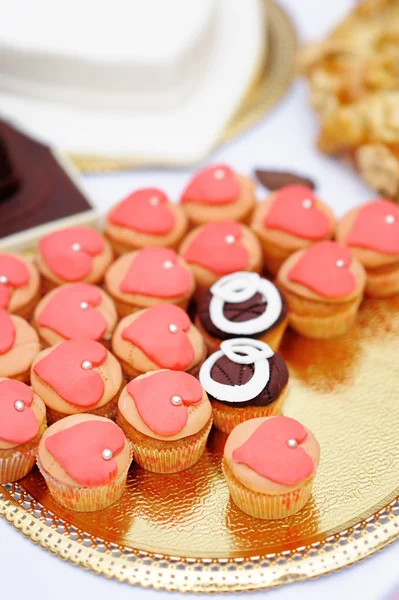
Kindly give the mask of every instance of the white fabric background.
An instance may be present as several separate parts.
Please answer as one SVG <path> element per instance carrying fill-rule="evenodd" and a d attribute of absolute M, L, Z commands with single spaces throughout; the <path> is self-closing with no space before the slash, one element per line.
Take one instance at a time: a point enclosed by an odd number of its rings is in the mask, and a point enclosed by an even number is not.
<path fill-rule="evenodd" d="M 373 193 L 353 173 L 334 161 L 318 154 L 314 146 L 317 129 L 317 123 L 307 105 L 307 91 L 304 82 L 297 81 L 283 100 L 266 119 L 238 139 L 218 150 L 209 160 L 227 162 L 243 173 L 250 173 L 255 166 L 286 168 L 314 176 L 319 184 L 319 193 L 339 215 L 352 206 L 373 197 Z M 134 588 L 104 579 L 65 563 L 34 545 L 12 529 L 7 523 L 0 519 L 0 598 L 40 598 L 44 600 L 65 600 L 91 598 L 98 600 L 126 600 L 136 596 L 145 600 L 166 599 L 168 593 Z M 353 567 L 317 580 L 285 587 L 266 593 L 270 600 L 296 600 L 303 597 L 309 600 L 322 600 L 349 599 L 376 600 L 381 598 L 398 583 L 399 543 Z M 103 212 L 131 189 L 143 185 L 160 185 L 176 198 L 187 179 L 190 171 L 155 171 L 148 170 L 122 174 L 84 177 L 84 184 L 97 205 Z M 316 0 L 281 0 L 294 17 L 302 39 L 322 36 L 345 12 L 354 3 L 349 0 L 335 0 L 331 2 Z M 175 598 L 194 598 L 194 596 L 175 594 Z M 255 597 L 262 597 L 260 591 Z"/>

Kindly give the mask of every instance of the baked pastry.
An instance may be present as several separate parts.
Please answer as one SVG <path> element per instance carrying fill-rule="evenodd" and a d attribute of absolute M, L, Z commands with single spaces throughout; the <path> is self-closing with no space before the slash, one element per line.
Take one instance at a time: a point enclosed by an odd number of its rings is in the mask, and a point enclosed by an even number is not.
<path fill-rule="evenodd" d="M 271 273 L 275 275 L 283 262 L 289 255 L 296 251 L 307 247 L 313 243 L 332 238 L 334 233 L 335 219 L 331 209 L 317 197 L 311 188 L 301 185 L 288 185 L 270 194 L 268 198 L 257 206 L 253 218 L 251 227 L 258 237 L 263 248 L 265 268 Z"/>
<path fill-rule="evenodd" d="M 33 362 L 31 373 L 31 382 L 32 388 L 43 400 L 47 407 L 48 422 L 52 423 L 67 416 L 72 414 L 89 412 L 103 417 L 114 418 L 116 411 L 116 407 L 120 392 L 124 384 L 120 365 L 116 359 L 101 343 L 85 338 L 80 338 L 66 341 L 42 351 Z"/>
<path fill-rule="evenodd" d="M 261 277 L 256 273 L 238 272 L 226 276 L 217 281 L 202 297 L 198 305 L 195 323 L 204 338 L 209 352 L 214 352 L 218 350 L 222 341 L 237 337 L 256 338 L 270 345 L 273 350 L 277 350 L 279 346 L 288 322 L 286 301 L 278 289 L 272 282 Z"/>
<path fill-rule="evenodd" d="M 367 295 L 376 297 L 389 296 L 399 293 L 399 207 L 389 200 L 379 199 L 355 208 L 350 211 L 339 221 L 336 234 L 338 241 L 350 247 L 352 252 L 362 263 L 366 270 L 367 279 L 365 291 Z"/>
<path fill-rule="evenodd" d="M 314 480 L 319 463 L 320 449 L 318 442 L 310 430 L 294 419 L 284 416 L 252 419 L 237 426 L 228 437 L 224 450 L 223 469 L 233 502 L 243 511 L 252 516 L 263 519 L 281 519 L 297 513 L 307 502 L 311 494 Z"/>
<path fill-rule="evenodd" d="M 105 235 L 109 239 L 116 254 L 120 254 L 147 247 L 160 246 L 177 249 L 187 230 L 188 226 L 187 218 L 181 206 L 169 202 L 167 196 L 162 190 L 155 188 L 142 188 L 133 192 L 110 210 L 105 220 Z"/>
<path fill-rule="evenodd" d="M 277 354 L 266 344 L 258 340 L 247 338 L 236 338 L 222 342 L 220 350 L 211 355 L 202 365 L 199 376 L 200 383 L 207 393 L 212 405 L 214 425 L 220 430 L 229 434 L 235 426 L 249 419 L 268 416 L 278 413 L 286 393 L 289 375 L 287 367 L 281 355 Z"/>
<path fill-rule="evenodd" d="M 331 338 L 345 333 L 354 323 L 359 306 L 363 298 L 366 279 L 364 268 L 357 258 L 353 256 L 350 249 L 334 241 L 325 241 L 294 253 L 284 262 L 277 275 L 277 283 L 285 295 L 288 305 L 288 315 L 290 326 L 302 335 L 312 338 Z"/>
<path fill-rule="evenodd" d="M 122 317 L 141 309 L 147 308 L 159 303 L 171 303 L 186 309 L 195 289 L 195 281 L 190 268 L 182 257 L 177 256 L 173 250 L 165 248 L 144 248 L 144 249 L 123 255 L 116 260 L 108 270 L 105 276 L 105 287 L 114 300 L 119 314 Z"/>
<path fill-rule="evenodd" d="M 40 351 L 40 345 L 38 336 L 33 327 L 20 317 L 15 315 L 11 315 L 4 310 L 0 308 L 0 378 L 12 378 L 27 383 L 29 382 L 30 374 L 30 369 L 33 361 Z"/>
<path fill-rule="evenodd" d="M 44 403 L 37 395 L 32 393 L 32 389 L 22 382 L 0 377 L 0 484 L 8 483 L 19 480 L 29 473 L 34 466 L 37 449 L 40 439 L 46 428 L 46 409 Z"/>
<path fill-rule="evenodd" d="M 37 302 L 40 297 L 40 277 L 36 268 L 30 260 L 18 254 L 0 253 L 0 309 L 4 309 L 11 313 L 16 314 L 24 318 L 29 319 Z"/>
<path fill-rule="evenodd" d="M 191 225 L 196 226 L 216 221 L 234 220 L 248 223 L 255 205 L 255 197 L 254 184 L 251 179 L 237 174 L 227 165 L 216 165 L 206 168 L 195 174 L 185 189 L 181 197 L 181 202 Z"/>
<path fill-rule="evenodd" d="M 399 102 L 398 75 L 399 45 L 399 4 L 397 0 L 362 0 L 353 10 L 322 42 L 305 46 L 300 57 L 302 71 L 309 80 L 312 105 L 319 115 L 321 124 L 318 145 L 322 151 L 332 155 L 337 155 L 357 169 L 362 177 L 383 196 L 399 201 L 399 158 L 398 154 L 399 134 L 397 109 Z"/>
<path fill-rule="evenodd" d="M 71 227 L 60 229 L 41 238 L 38 245 L 36 259 L 36 264 L 42 276 L 45 290 L 49 290 L 65 283 L 82 282 L 96 284 L 102 282 L 105 272 L 111 263 L 113 258 L 112 249 L 109 242 L 95 229 L 88 227 Z"/>
<path fill-rule="evenodd" d="M 43 346 L 52 346 L 66 340 L 83 337 L 102 342 L 106 347 L 110 346 L 112 335 L 117 323 L 117 313 L 113 301 L 101 288 L 85 283 L 74 283 L 61 286 L 53 290 L 43 297 L 35 309 L 33 323 L 39 334 Z"/>
<path fill-rule="evenodd" d="M 37 464 L 55 501 L 67 509 L 86 512 L 100 510 L 116 502 L 124 491 L 128 471 L 132 458 L 131 445 L 119 427 L 109 419 L 89 414 L 73 415 L 59 421 L 48 428 L 40 442 L 37 458 Z"/>
<path fill-rule="evenodd" d="M 198 227 L 189 233 L 180 247 L 179 253 L 191 266 L 196 282 L 196 291 L 195 295 L 197 300 L 222 276 L 238 271 L 251 271 L 260 273 L 262 269 L 262 251 L 258 240 L 248 227 L 235 221 L 221 221 Z"/>
<path fill-rule="evenodd" d="M 147 372 L 162 369 L 185 371 L 197 376 L 200 367 L 206 356 L 206 348 L 203 338 L 195 326 L 191 322 L 187 314 L 179 307 L 169 304 L 159 304 L 150 308 L 142 310 L 126 317 L 120 321 L 115 331 L 112 342 L 112 348 L 126 374 L 132 378 Z"/>
<path fill-rule="evenodd" d="M 205 449 L 206 443 L 212 424 L 212 409 L 206 393 L 196 378 L 189 374 L 181 371 L 160 370 L 144 374 L 131 381 L 122 392 L 118 404 L 117 422 L 132 443 L 135 460 L 144 469 L 161 473 L 170 473 L 184 470 L 197 463 Z"/>

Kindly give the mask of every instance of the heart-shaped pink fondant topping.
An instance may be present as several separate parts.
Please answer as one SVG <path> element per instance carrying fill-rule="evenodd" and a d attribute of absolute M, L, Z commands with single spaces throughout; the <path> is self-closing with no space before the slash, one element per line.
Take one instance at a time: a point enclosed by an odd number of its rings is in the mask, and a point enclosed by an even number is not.
<path fill-rule="evenodd" d="M 188 315 L 179 307 L 167 304 L 160 304 L 146 310 L 135 319 L 122 333 L 122 338 L 137 346 L 154 362 L 161 368 L 165 368 L 177 370 L 184 370 L 191 364 L 194 358 L 194 350 L 187 336 L 187 332 L 191 325 Z"/>
<path fill-rule="evenodd" d="M 7 352 L 13 347 L 15 340 L 16 333 L 14 324 L 10 316 L 4 309 L 0 309 L 0 354 L 3 354 Z"/>
<path fill-rule="evenodd" d="M 300 445 L 307 437 L 307 433 L 304 427 L 294 419 L 283 416 L 278 416 L 264 421 L 244 444 L 235 450 L 232 455 L 235 462 L 244 464 L 253 470 L 259 475 L 279 484 L 288 486 L 295 485 L 308 478 L 312 475 L 314 468 L 313 460 Z"/>
<path fill-rule="evenodd" d="M 226 221 L 206 224 L 197 234 L 183 253 L 183 257 L 190 263 L 199 265 L 218 275 L 225 275 L 237 271 L 243 271 L 247 269 L 249 256 L 248 251 L 241 243 L 242 231 L 240 224 L 233 221 Z"/>
<path fill-rule="evenodd" d="M 5 379 L 0 382 L 0 439 L 11 444 L 24 444 L 35 438 L 39 430 L 39 424 L 31 407 L 33 400 L 33 393 L 31 388 L 21 382 L 9 379 Z"/>
<path fill-rule="evenodd" d="M 79 484 L 86 487 L 94 487 L 106 485 L 117 476 L 117 464 L 113 457 L 120 453 L 125 444 L 124 434 L 116 424 L 110 421 L 91 420 L 82 422 L 49 436 L 45 441 L 46 448 L 53 456 L 70 477 Z M 107 459 L 103 457 L 104 450 L 108 450 L 113 455 Z"/>
<path fill-rule="evenodd" d="M 52 271 L 59 277 L 66 281 L 70 282 L 77 281 L 86 277 L 90 274 L 93 263 L 93 258 L 102 252 L 104 248 L 104 241 L 101 235 L 94 229 L 86 227 L 73 227 L 65 229 L 59 230 L 46 236 L 40 240 L 39 245 L 41 253 L 45 261 Z"/>
<path fill-rule="evenodd" d="M 83 338 L 89 338 L 95 340 L 101 339 L 106 331 L 107 325 L 104 316 L 95 308 L 101 303 L 101 294 L 98 288 L 89 284 L 80 283 L 60 287 L 53 295 L 49 302 L 39 314 L 37 320 L 39 325 L 50 329 L 66 339 Z"/>
<path fill-rule="evenodd" d="M 326 214 L 318 207 L 316 198 L 312 190 L 306 186 L 298 185 L 290 185 L 280 189 L 276 192 L 273 204 L 264 221 L 265 226 L 273 229 L 277 229 L 299 237 L 311 240 L 318 240 L 327 236 L 331 230 L 330 222 Z"/>
<path fill-rule="evenodd" d="M 166 194 L 157 188 L 144 188 L 134 192 L 116 206 L 109 215 L 109 221 L 116 225 L 128 228 L 141 233 L 156 235 L 165 235 L 172 231 L 175 224 L 175 217 L 169 205 Z"/>
<path fill-rule="evenodd" d="M 352 293 L 356 287 L 356 281 L 354 276 L 349 270 L 352 260 L 352 255 L 349 249 L 336 242 L 330 241 L 326 241 L 315 244 L 305 251 L 288 274 L 288 279 L 305 286 L 317 293 L 326 297 L 336 298 L 343 297 Z"/>
<path fill-rule="evenodd" d="M 233 171 L 227 165 L 216 165 L 200 171 L 192 179 L 183 193 L 181 200 L 183 203 L 190 202 L 214 205 L 220 205 L 232 203 L 237 200 L 240 194 L 240 188 L 239 183 Z"/>
<path fill-rule="evenodd" d="M 88 408 L 95 406 L 101 399 L 104 393 L 105 386 L 102 376 L 94 369 L 104 363 L 107 358 L 107 351 L 102 344 L 88 339 L 77 339 L 63 342 L 51 350 L 49 354 L 35 364 L 33 369 L 36 374 L 51 387 L 67 402 L 77 407 Z"/>
<path fill-rule="evenodd" d="M 365 204 L 358 213 L 351 231 L 347 239 L 348 245 L 371 249 L 380 252 L 394 255 L 399 254 L 399 207 L 389 200 L 381 199 Z"/>
<path fill-rule="evenodd" d="M 191 275 L 188 270 L 178 263 L 176 253 L 172 250 L 164 248 L 145 248 L 136 254 L 120 286 L 121 291 L 125 293 L 140 294 L 147 296 L 163 298 L 173 298 L 184 296 L 189 291 L 191 280 Z"/>
<path fill-rule="evenodd" d="M 127 386 L 127 390 L 134 400 L 137 409 L 144 423 L 157 434 L 165 436 L 173 436 L 182 430 L 186 424 L 188 419 L 187 406 L 191 406 L 201 401 L 202 397 L 202 389 L 198 380 L 188 373 L 173 371 L 163 371 L 148 377 L 131 381 Z"/>
<path fill-rule="evenodd" d="M 28 284 L 30 278 L 28 269 L 24 262 L 11 255 L 4 254 L 0 254 L 0 308 L 7 309 L 13 289 L 22 287 Z"/>

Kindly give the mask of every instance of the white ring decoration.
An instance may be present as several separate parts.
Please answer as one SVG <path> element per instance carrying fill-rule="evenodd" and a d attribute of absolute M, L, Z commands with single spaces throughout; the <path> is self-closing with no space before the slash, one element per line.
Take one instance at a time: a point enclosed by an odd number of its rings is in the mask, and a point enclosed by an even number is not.
<path fill-rule="evenodd" d="M 276 287 L 272 282 L 261 277 L 256 273 L 242 272 L 238 272 L 222 278 L 215 283 L 210 289 L 212 296 L 209 306 L 209 315 L 212 322 L 217 328 L 225 333 L 236 335 L 252 335 L 257 334 L 270 328 L 279 319 L 282 309 L 282 304 L 281 297 Z M 266 309 L 262 315 L 245 321 L 239 322 L 231 321 L 224 316 L 224 306 L 226 302 L 233 303 L 239 303 L 247 301 L 254 296 L 258 291 L 267 301 Z"/>
<path fill-rule="evenodd" d="M 274 353 L 272 349 L 266 344 L 260 341 L 249 338 L 238 338 L 224 341 L 221 345 L 221 349 L 210 356 L 203 364 L 200 370 L 199 377 L 200 383 L 207 393 L 209 393 L 217 400 L 240 403 L 248 401 L 260 394 L 268 383 L 270 376 L 270 369 L 268 359 L 272 357 Z M 228 359 L 237 364 L 254 364 L 254 373 L 252 377 L 246 384 L 233 386 L 217 382 L 211 378 L 211 373 L 212 369 L 215 364 L 222 356 L 226 356 Z"/>

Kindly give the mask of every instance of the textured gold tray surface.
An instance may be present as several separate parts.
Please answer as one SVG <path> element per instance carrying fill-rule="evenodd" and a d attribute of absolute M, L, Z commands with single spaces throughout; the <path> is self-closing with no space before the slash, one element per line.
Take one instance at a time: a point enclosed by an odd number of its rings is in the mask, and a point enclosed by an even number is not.
<path fill-rule="evenodd" d="M 281 521 L 261 521 L 245 515 L 232 504 L 220 468 L 225 435 L 213 430 L 206 453 L 195 467 L 179 474 L 165 476 L 147 472 L 134 465 L 129 476 L 127 490 L 117 504 L 97 514 L 70 513 L 53 502 L 37 469 L 20 482 L 0 487 L 0 512 L 22 533 L 52 552 L 81 566 L 122 581 L 172 590 L 191 591 L 223 591 L 260 589 L 314 577 L 348 565 L 377 551 L 399 537 L 399 297 L 385 300 L 368 300 L 362 306 L 357 325 L 345 337 L 328 341 L 307 340 L 289 332 L 284 340 L 283 353 L 290 367 L 291 386 L 283 412 L 300 420 L 314 432 L 321 444 L 321 463 L 311 500 L 299 514 Z"/>
<path fill-rule="evenodd" d="M 296 32 L 289 18 L 282 8 L 272 0 L 263 0 L 266 8 L 267 47 L 264 55 L 260 61 L 259 69 L 239 109 L 220 137 L 219 144 L 235 137 L 247 129 L 267 114 L 287 90 L 295 71 L 295 55 L 297 47 Z M 115 158 L 97 155 L 70 154 L 69 157 L 78 169 L 88 172 L 109 172 L 130 169 L 150 165 L 139 156 L 122 158 Z"/>

